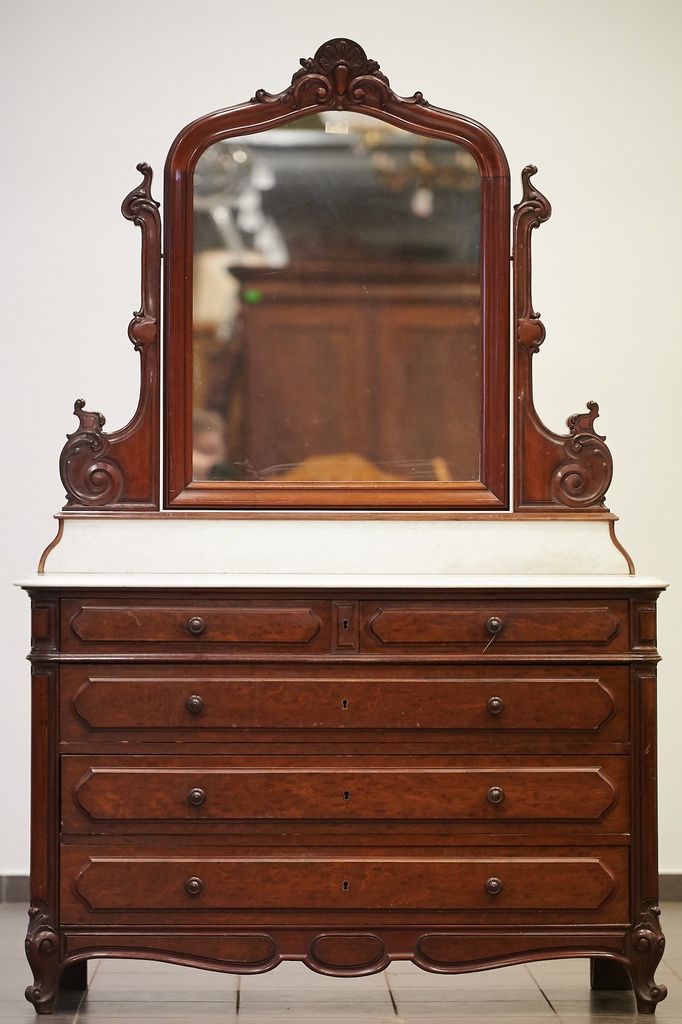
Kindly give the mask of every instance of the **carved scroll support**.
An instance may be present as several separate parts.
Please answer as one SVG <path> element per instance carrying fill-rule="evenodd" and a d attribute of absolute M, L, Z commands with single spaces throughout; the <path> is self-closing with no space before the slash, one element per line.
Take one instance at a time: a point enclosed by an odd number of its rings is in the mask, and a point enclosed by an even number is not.
<path fill-rule="evenodd" d="M 141 306 L 134 314 L 127 333 L 141 359 L 141 380 L 138 406 L 130 422 L 119 430 L 108 434 L 103 431 L 105 420 L 100 413 L 85 410 L 82 398 L 75 403 L 74 413 L 79 419 L 78 429 L 68 436 L 60 458 L 60 472 L 67 498 L 66 510 L 155 510 L 159 508 L 159 376 L 160 354 L 159 333 L 161 254 L 161 229 L 158 204 L 151 196 L 152 169 L 146 164 L 138 164 L 144 180 L 127 196 L 122 205 L 122 214 L 142 229 Z"/>
<path fill-rule="evenodd" d="M 600 410 L 595 402 L 588 403 L 588 412 L 571 416 L 567 422 L 569 434 L 561 435 L 549 430 L 541 421 L 534 407 L 532 380 L 532 356 L 539 351 L 545 337 L 545 328 L 533 307 L 531 289 L 531 235 L 533 230 L 550 217 L 552 208 L 546 198 L 529 181 L 538 169 L 530 164 L 522 173 L 523 195 L 514 212 L 514 307 L 516 328 L 515 349 L 515 378 L 516 400 L 515 435 L 516 468 L 515 477 L 515 508 L 520 511 L 531 510 L 564 511 L 586 510 L 608 512 L 603 501 L 612 477 L 612 459 L 603 436 L 596 433 L 593 426 Z"/>

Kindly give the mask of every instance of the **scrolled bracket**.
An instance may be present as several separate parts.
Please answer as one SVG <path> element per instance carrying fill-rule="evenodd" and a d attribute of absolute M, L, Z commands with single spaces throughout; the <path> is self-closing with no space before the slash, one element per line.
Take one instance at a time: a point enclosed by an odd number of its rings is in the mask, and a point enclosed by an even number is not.
<path fill-rule="evenodd" d="M 105 420 L 101 413 L 87 411 L 81 398 L 75 403 L 74 413 L 79 419 L 79 428 L 68 436 L 60 458 L 60 473 L 67 499 L 65 510 L 154 510 L 159 508 L 159 409 L 161 230 L 159 205 L 151 196 L 152 169 L 143 162 L 136 167 L 143 176 L 142 182 L 126 196 L 121 207 L 123 215 L 142 229 L 141 303 L 128 327 L 128 336 L 141 359 L 141 382 L 137 408 L 130 422 L 119 430 L 107 435 L 103 429 Z"/>
<path fill-rule="evenodd" d="M 587 404 L 588 412 L 572 415 L 567 421 L 569 435 L 560 435 L 548 429 L 540 419 L 534 406 L 532 371 L 532 358 L 539 350 L 545 338 L 545 327 L 533 306 L 531 286 L 531 232 L 551 216 L 551 206 L 546 197 L 535 188 L 531 181 L 538 168 L 529 164 L 522 172 L 523 199 L 514 207 L 514 305 L 516 332 L 515 363 L 516 414 L 515 423 L 516 478 L 514 507 L 517 511 L 551 509 L 555 511 L 597 510 L 608 513 L 603 501 L 612 478 L 612 458 L 603 436 L 596 433 L 593 426 L 600 409 L 594 401 Z"/>
<path fill-rule="evenodd" d="M 74 414 L 79 418 L 79 427 L 74 433 L 67 435 L 67 440 L 60 457 L 60 474 L 69 500 L 66 509 L 78 505 L 99 507 L 120 501 L 125 485 L 123 471 L 119 463 L 108 456 L 111 445 L 103 429 L 105 418 L 98 412 L 86 411 L 84 399 L 75 401 Z"/>
<path fill-rule="evenodd" d="M 122 203 L 121 210 L 123 216 L 142 229 L 142 262 L 143 268 L 141 309 L 135 312 L 128 328 L 128 335 L 136 350 L 139 351 L 157 342 L 159 330 L 159 289 L 154 285 L 160 274 L 160 226 L 159 203 L 151 197 L 152 169 L 147 163 L 139 163 L 136 168 L 143 176 L 143 182 L 128 194 Z M 148 263 L 152 263 L 148 273 L 143 272 Z"/>
<path fill-rule="evenodd" d="M 570 417 L 567 422 L 570 432 L 562 447 L 567 456 L 553 468 L 550 480 L 550 493 L 554 501 L 576 508 L 592 506 L 601 502 L 612 479 L 612 461 L 610 453 L 604 442 L 605 438 L 594 431 L 593 424 L 599 409 L 598 404 L 591 401 L 588 405 L 589 414 L 576 414 Z"/>
<path fill-rule="evenodd" d="M 398 98 L 392 91 L 388 79 L 380 71 L 380 65 L 375 60 L 369 59 L 361 46 L 352 40 L 341 38 L 325 42 L 311 58 L 300 58 L 301 69 L 294 74 L 289 88 L 280 93 L 272 94 L 259 89 L 251 102 L 258 103 L 278 104 L 286 108 L 294 110 L 317 105 L 341 109 L 359 105 L 380 109 Z M 428 104 L 420 92 L 408 99 L 401 99 L 402 103 Z"/>

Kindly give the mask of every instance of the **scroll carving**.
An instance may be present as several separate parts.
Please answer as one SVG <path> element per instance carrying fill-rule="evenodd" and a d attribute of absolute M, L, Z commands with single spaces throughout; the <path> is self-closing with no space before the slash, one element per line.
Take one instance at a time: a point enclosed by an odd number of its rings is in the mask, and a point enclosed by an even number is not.
<path fill-rule="evenodd" d="M 378 62 L 368 59 L 362 47 L 354 41 L 346 39 L 334 39 L 322 45 L 312 58 L 300 58 L 301 69 L 294 74 L 290 88 L 278 94 L 270 94 L 264 90 L 258 90 L 252 102 L 280 104 L 289 109 L 296 109 L 317 104 L 342 109 L 354 104 L 381 109 L 394 97 L 387 78 L 380 71 Z M 418 91 L 413 97 L 401 101 L 427 105 L 422 94 Z"/>
<path fill-rule="evenodd" d="M 140 309 L 134 313 L 128 329 L 128 336 L 141 358 L 141 384 L 137 410 L 127 426 L 109 434 L 103 431 L 105 419 L 100 413 L 86 410 L 82 398 L 75 403 L 74 412 L 80 422 L 77 430 L 68 436 L 60 458 L 60 472 L 67 498 L 66 510 L 106 509 L 119 510 L 156 510 L 159 506 L 158 462 L 159 406 L 159 330 L 161 246 L 159 205 L 151 196 L 152 169 L 142 162 L 137 168 L 143 176 L 143 181 L 125 199 L 122 205 L 123 216 L 135 223 L 142 230 L 141 287 L 142 295 Z"/>
<path fill-rule="evenodd" d="M 119 502 L 124 489 L 124 474 L 119 462 L 107 456 L 112 444 L 102 430 L 106 419 L 100 413 L 86 411 L 84 399 L 78 399 L 74 405 L 74 414 L 79 418 L 79 427 L 73 434 L 67 435 L 67 442 L 62 451 L 60 461 L 60 473 L 67 492 L 68 503 L 64 508 L 99 506 Z"/>
<path fill-rule="evenodd" d="M 660 925 L 660 909 L 656 903 L 645 904 L 638 921 L 631 934 L 631 957 L 630 970 L 639 1013 L 654 1013 L 656 1004 L 667 997 L 667 989 L 665 985 L 658 985 L 654 979 L 654 973 L 663 955 L 665 944 L 665 940 Z"/>
<path fill-rule="evenodd" d="M 563 436 L 550 431 L 540 420 L 534 406 L 532 384 L 532 358 L 545 340 L 545 328 L 533 305 L 531 291 L 531 232 L 552 215 L 549 201 L 530 183 L 538 168 L 528 165 L 522 173 L 523 196 L 514 213 L 514 300 L 516 327 L 515 373 L 517 403 L 515 431 L 516 475 L 515 509 L 523 511 L 550 507 L 553 511 L 596 510 L 608 512 L 603 501 L 612 478 L 612 460 L 603 436 L 596 433 L 594 424 L 600 409 L 594 401 L 587 404 L 588 412 L 572 415 L 567 421 L 569 433 Z"/>

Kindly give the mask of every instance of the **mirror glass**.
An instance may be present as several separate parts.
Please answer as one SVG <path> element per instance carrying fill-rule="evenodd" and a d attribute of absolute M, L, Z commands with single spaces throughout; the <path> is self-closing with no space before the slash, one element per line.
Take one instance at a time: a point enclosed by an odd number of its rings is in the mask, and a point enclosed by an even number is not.
<path fill-rule="evenodd" d="M 203 151 L 194 173 L 193 290 L 193 475 L 195 480 L 264 481 L 475 481 L 480 478 L 482 429 L 481 184 L 476 162 L 467 150 L 449 141 L 409 133 L 362 113 L 322 112 L 258 134 L 219 141 Z"/>

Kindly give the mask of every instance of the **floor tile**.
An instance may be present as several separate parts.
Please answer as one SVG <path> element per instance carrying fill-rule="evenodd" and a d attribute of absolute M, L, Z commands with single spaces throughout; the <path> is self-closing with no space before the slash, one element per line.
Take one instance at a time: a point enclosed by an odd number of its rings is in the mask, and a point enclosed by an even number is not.
<path fill-rule="evenodd" d="M 209 1002 L 202 1000 L 156 999 L 152 997 L 147 999 L 92 1000 L 88 998 L 83 1001 L 77 1016 L 78 1023 L 95 1022 L 99 1024 L 103 1020 L 129 1021 L 137 1017 L 147 1020 L 163 1020 L 177 1024 L 178 1018 L 204 1024 L 212 1018 L 227 1024 L 238 1020 L 235 1008 L 223 1006 L 220 1002 Z"/>
<path fill-rule="evenodd" d="M 409 971 L 394 972 L 394 966 L 388 967 L 387 976 L 390 987 L 396 999 L 403 998 L 441 1001 L 446 998 L 465 998 L 471 1000 L 480 1000 L 504 998 L 526 998 L 537 993 L 538 987 L 526 965 L 495 970 L 448 976 L 424 971 L 412 964 L 408 964 Z"/>
<path fill-rule="evenodd" d="M 537 1022 L 556 1018 L 552 1009 L 540 994 L 537 1000 L 472 1000 L 461 998 L 454 994 L 452 998 L 440 1001 L 432 1001 L 425 1003 L 418 1002 L 407 1004 L 403 1001 L 396 1001 L 398 1014 L 412 1023 L 412 1019 L 430 1021 L 432 1016 L 441 1016 L 445 1018 L 449 1015 L 451 1024 L 458 1024 L 460 1017 L 475 1017 L 479 1019 L 497 1021 L 517 1021 L 521 1020 Z"/>

